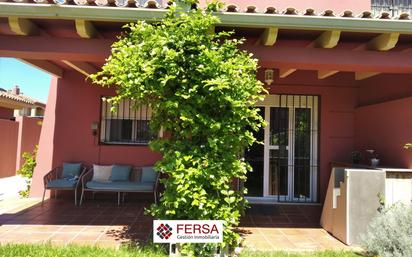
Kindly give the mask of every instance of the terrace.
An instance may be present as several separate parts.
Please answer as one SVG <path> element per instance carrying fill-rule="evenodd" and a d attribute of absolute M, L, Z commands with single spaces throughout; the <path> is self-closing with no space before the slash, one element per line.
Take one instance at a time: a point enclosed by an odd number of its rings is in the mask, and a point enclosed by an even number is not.
<path fill-rule="evenodd" d="M 118 247 L 123 244 L 144 244 L 151 240 L 152 230 L 152 218 L 144 214 L 144 210 L 150 203 L 146 201 L 130 201 L 118 207 L 114 201 L 101 199 L 87 202 L 82 207 L 74 207 L 72 202 L 67 199 L 49 199 L 42 207 L 38 199 L 31 200 L 15 200 L 11 202 L 3 202 L 0 206 L 0 244 L 11 243 L 50 243 L 54 245 L 65 245 L 69 244 L 84 245 L 92 245 L 108 247 Z M 258 250 L 282 250 L 299 251 L 337 249 L 347 249 L 345 245 L 334 238 L 319 226 L 321 206 L 317 205 L 252 205 L 243 219 L 239 228 L 245 237 L 244 246 Z"/>

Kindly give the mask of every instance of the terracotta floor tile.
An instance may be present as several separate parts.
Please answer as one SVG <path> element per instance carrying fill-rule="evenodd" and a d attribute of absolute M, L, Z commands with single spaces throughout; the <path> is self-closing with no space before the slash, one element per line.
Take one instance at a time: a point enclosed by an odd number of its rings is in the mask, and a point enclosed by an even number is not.
<path fill-rule="evenodd" d="M 68 242 L 74 238 L 78 233 L 68 232 L 57 232 L 51 236 L 50 239 L 52 241 L 64 241 Z"/>
<path fill-rule="evenodd" d="M 101 233 L 82 233 L 84 232 L 80 233 L 72 240 L 77 241 L 94 241 L 98 239 L 100 237 Z"/>
<path fill-rule="evenodd" d="M 69 232 L 76 233 L 82 231 L 84 228 L 84 226 L 78 225 L 64 225 L 63 227 L 62 225 L 58 231 L 61 232 Z"/>
<path fill-rule="evenodd" d="M 92 232 L 101 233 L 105 232 L 109 227 L 110 226 L 100 225 L 89 225 L 85 227 L 83 227 L 83 231 L 81 232 L 85 233 L 89 233 Z"/>
<path fill-rule="evenodd" d="M 280 231 L 280 232 L 285 235 L 301 235 L 302 233 L 302 231 L 298 229 L 290 228 L 282 228 L 278 230 Z"/>

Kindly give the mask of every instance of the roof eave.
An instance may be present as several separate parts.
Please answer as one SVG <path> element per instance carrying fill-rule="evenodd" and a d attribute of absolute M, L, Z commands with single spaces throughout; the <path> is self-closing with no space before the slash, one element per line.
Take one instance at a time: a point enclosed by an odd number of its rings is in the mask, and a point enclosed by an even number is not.
<path fill-rule="evenodd" d="M 412 34 L 412 22 L 409 20 L 396 20 L 392 19 L 388 20 L 365 18 L 350 18 L 338 17 L 316 16 L 268 14 L 254 13 L 243 13 L 217 12 L 216 14 L 221 20 L 221 26 L 245 27 L 255 28 L 274 27 L 282 29 L 317 30 L 336 30 L 356 32 L 385 33 L 395 32 L 403 34 Z M 18 3 L 0 2 L 0 17 L 6 17 L 15 16 L 25 18 L 56 19 L 67 19 L 69 20 L 82 19 L 93 21 L 130 22 L 138 20 L 154 20 L 163 18 L 167 11 L 166 9 L 134 8 L 105 7 L 93 6 L 58 5 L 54 4 L 38 4 Z"/>

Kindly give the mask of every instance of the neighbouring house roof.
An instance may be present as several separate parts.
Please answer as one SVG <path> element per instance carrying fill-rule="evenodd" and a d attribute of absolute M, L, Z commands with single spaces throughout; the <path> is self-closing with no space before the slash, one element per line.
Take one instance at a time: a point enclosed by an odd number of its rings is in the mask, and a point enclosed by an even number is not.
<path fill-rule="evenodd" d="M 389 13 L 385 12 L 375 16 L 369 11 L 365 11 L 361 13 L 354 13 L 349 10 L 342 13 L 336 13 L 332 10 L 316 10 L 312 9 L 300 10 L 291 7 L 284 10 L 278 10 L 274 7 L 270 6 L 262 10 L 258 10 L 255 6 L 251 5 L 244 9 L 240 10 L 236 5 L 229 4 L 215 14 L 220 18 L 222 26 L 250 27 L 264 27 L 273 26 L 283 29 L 308 29 L 317 30 L 338 29 L 343 31 L 364 32 L 374 32 L 378 33 L 395 32 L 406 34 L 412 34 L 412 22 L 408 14 L 404 13 L 396 17 L 391 17 Z M 53 4 L 18 3 L 12 2 L 0 2 L 0 17 L 8 17 L 13 16 L 25 18 L 54 19 L 83 19 L 91 21 L 112 21 L 127 22 L 139 20 L 148 20 L 161 19 L 165 15 L 167 6 L 159 5 L 156 1 L 152 0 L 146 1 L 142 4 L 136 0 L 76 0 L 72 1 L 62 0 L 55 0 Z M 47 0 L 32 0 L 39 3 L 48 3 Z"/>
<path fill-rule="evenodd" d="M 9 107 L 15 109 L 33 106 L 43 107 L 44 109 L 45 105 L 45 104 L 31 97 L 25 95 L 19 94 L 13 94 L 13 93 L 2 88 L 0 88 L 0 104 L 4 107 Z"/>

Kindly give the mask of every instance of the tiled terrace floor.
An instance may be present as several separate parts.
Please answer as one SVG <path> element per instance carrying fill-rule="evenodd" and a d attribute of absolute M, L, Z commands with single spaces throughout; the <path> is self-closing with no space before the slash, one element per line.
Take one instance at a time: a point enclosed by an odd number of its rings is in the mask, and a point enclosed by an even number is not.
<path fill-rule="evenodd" d="M 241 226 L 241 230 L 244 231 L 245 240 L 244 245 L 252 249 L 267 250 L 304 251 L 318 250 L 345 249 L 349 249 L 347 246 L 333 237 L 320 227 L 319 223 L 322 207 L 315 205 L 255 205 L 247 211 L 246 216 L 242 219 Z"/>
<path fill-rule="evenodd" d="M 118 207 L 115 201 L 88 201 L 81 207 L 75 207 L 70 200 L 57 200 L 53 199 L 46 202 L 43 206 L 33 201 L 23 201 L 15 203 L 0 203 L 0 243 L 35 243 L 50 242 L 57 245 L 74 244 L 84 244 L 116 247 L 124 243 L 141 243 L 151 240 L 152 218 L 144 215 L 144 208 L 149 203 L 141 202 L 130 202 Z M 245 237 L 245 246 L 260 250 L 288 250 L 295 251 L 331 249 L 343 249 L 347 247 L 319 227 L 318 223 L 321 208 L 317 206 L 267 205 L 256 205 L 248 210 L 246 217 L 242 221 L 240 229 Z"/>

